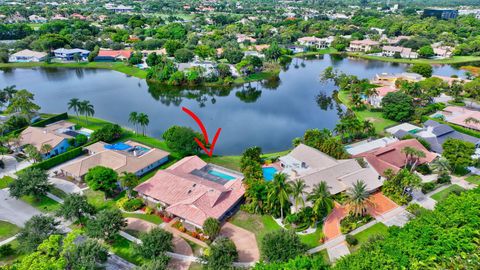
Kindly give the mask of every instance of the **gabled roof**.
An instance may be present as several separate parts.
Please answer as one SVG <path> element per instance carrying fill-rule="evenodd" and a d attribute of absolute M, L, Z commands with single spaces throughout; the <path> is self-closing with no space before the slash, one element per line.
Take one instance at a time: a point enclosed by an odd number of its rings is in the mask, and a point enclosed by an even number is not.
<path fill-rule="evenodd" d="M 192 174 L 193 171 L 201 169 L 208 165 L 196 155 L 184 158 L 165 170 L 160 170 L 151 178 L 147 181 L 137 186 L 134 190 L 140 193 L 163 203 L 168 206 L 166 210 L 171 213 L 197 225 L 202 226 L 204 221 L 209 217 L 220 218 L 242 197 L 245 192 L 242 182 L 243 177 L 238 177 L 223 184 L 208 180 L 199 176 Z"/>
<path fill-rule="evenodd" d="M 63 133 L 64 129 L 74 126 L 74 124 L 63 120 L 49 125 L 45 127 L 34 127 L 30 126 L 21 132 L 20 137 L 20 145 L 25 145 L 29 144 L 34 146 L 40 151 L 42 146 L 46 144 L 50 145 L 53 149 L 64 140 L 73 137 Z"/>
<path fill-rule="evenodd" d="M 287 156 L 292 157 L 298 161 L 303 162 L 309 167 L 319 169 L 333 166 L 337 164 L 337 160 L 322 152 L 316 149 L 303 144 L 300 144 L 292 150 Z"/>
<path fill-rule="evenodd" d="M 437 156 L 436 154 L 429 151 L 416 139 L 409 139 L 396 142 L 379 149 L 374 150 L 357 155 L 354 157 L 364 157 L 370 165 L 374 167 L 377 172 L 383 175 L 387 169 L 392 169 L 395 173 L 405 166 L 407 161 L 406 156 L 402 151 L 405 147 L 411 147 L 419 150 L 425 153 L 426 157 L 424 158 L 420 158 L 419 163 L 420 164 L 432 162 Z"/>

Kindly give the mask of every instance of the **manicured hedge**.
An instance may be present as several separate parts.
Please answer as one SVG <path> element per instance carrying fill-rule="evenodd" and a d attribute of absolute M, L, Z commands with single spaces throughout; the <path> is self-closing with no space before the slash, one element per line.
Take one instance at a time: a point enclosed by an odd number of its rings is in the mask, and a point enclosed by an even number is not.
<path fill-rule="evenodd" d="M 84 154 L 85 152 L 82 147 L 78 147 L 48 159 L 34 164 L 26 168 L 39 168 L 45 170 L 51 169 L 52 168 L 58 165 L 75 158 Z"/>
<path fill-rule="evenodd" d="M 57 122 L 61 120 L 65 120 L 68 119 L 68 114 L 66 111 L 65 113 L 59 114 L 43 120 L 34 123 L 30 126 L 37 127 L 44 127 L 49 124 Z"/>

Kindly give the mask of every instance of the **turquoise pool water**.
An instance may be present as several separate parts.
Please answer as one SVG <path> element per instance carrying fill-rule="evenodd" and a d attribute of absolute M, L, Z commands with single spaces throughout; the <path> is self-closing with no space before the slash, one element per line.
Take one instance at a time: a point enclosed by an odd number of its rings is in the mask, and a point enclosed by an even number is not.
<path fill-rule="evenodd" d="M 219 177 L 226 180 L 231 180 L 236 179 L 236 178 L 230 175 L 228 175 L 224 173 L 214 170 L 209 170 L 208 173 L 215 176 Z"/>
<path fill-rule="evenodd" d="M 273 180 L 275 173 L 276 175 L 277 169 L 273 167 L 263 167 L 262 169 L 264 178 L 266 181 L 270 181 Z"/>

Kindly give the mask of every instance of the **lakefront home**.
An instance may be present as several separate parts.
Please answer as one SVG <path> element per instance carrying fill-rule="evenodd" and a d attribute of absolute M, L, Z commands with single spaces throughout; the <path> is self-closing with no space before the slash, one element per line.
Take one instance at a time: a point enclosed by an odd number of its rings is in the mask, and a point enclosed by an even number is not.
<path fill-rule="evenodd" d="M 355 52 L 366 52 L 364 53 L 371 51 L 380 47 L 380 43 L 377 41 L 372 40 L 368 39 L 364 39 L 366 40 L 355 40 L 351 41 L 349 47 L 348 46 L 348 51 Z"/>
<path fill-rule="evenodd" d="M 75 124 L 67 121 L 61 121 L 53 123 L 44 127 L 36 127 L 30 126 L 21 132 L 19 139 L 20 139 L 19 144 L 21 149 L 28 145 L 34 146 L 38 151 L 42 153 L 42 158 L 48 158 L 65 152 L 70 146 L 69 139 L 75 138 L 78 134 L 75 130 Z M 44 153 L 42 148 L 44 145 L 49 145 L 51 148 L 50 152 Z"/>
<path fill-rule="evenodd" d="M 206 163 L 197 156 L 188 156 L 177 162 L 165 170 L 160 170 L 150 179 L 134 188 L 143 199 L 149 204 L 155 207 L 161 207 L 172 216 L 180 218 L 184 226 L 189 230 L 202 227 L 205 220 L 210 217 L 217 219 L 221 221 L 233 214 L 243 197 L 245 190 L 242 183 L 243 175 L 237 172 L 215 165 Z"/>
<path fill-rule="evenodd" d="M 39 52 L 26 49 L 25 49 L 10 55 L 9 60 L 9 62 L 40 62 L 45 60 L 48 54 L 43 52 Z"/>
<path fill-rule="evenodd" d="M 384 175 L 386 170 L 390 169 L 394 172 L 398 172 L 402 168 L 404 168 L 407 164 L 407 159 L 405 154 L 403 151 L 406 147 L 410 147 L 422 151 L 425 155 L 425 157 L 419 158 L 417 161 L 417 165 L 419 165 L 432 162 L 438 155 L 427 150 L 418 140 L 414 139 L 409 139 L 407 140 L 403 140 L 391 143 L 384 147 L 361 153 L 353 156 L 355 158 L 364 158 L 379 174 Z"/>
<path fill-rule="evenodd" d="M 367 186 L 368 190 L 373 192 L 383 185 L 383 181 L 380 175 L 367 163 L 362 165 L 355 159 L 346 159 L 338 160 L 314 148 L 303 144 L 300 144 L 287 155 L 279 158 L 283 173 L 287 174 L 291 180 L 299 179 L 303 179 L 307 185 L 306 192 L 311 192 L 315 184 L 325 181 L 331 194 L 336 194 L 344 191 L 353 186 L 357 180 L 363 180 Z"/>
<path fill-rule="evenodd" d="M 401 139 L 406 136 L 410 135 L 421 138 L 428 142 L 432 151 L 441 154 L 443 150 L 442 144 L 448 139 L 455 139 L 473 143 L 476 147 L 480 147 L 480 139 L 460 132 L 455 130 L 448 125 L 439 123 L 439 122 L 432 120 L 427 120 L 424 124 L 424 128 L 413 133 L 401 129 L 392 134 L 397 138 Z"/>
<path fill-rule="evenodd" d="M 129 50 L 111 50 L 101 49 L 98 54 L 94 59 L 94 61 L 101 62 L 125 61 L 129 59 L 133 51 Z"/>
<path fill-rule="evenodd" d="M 77 56 L 79 61 L 83 61 L 87 60 L 88 56 L 90 53 L 90 51 L 78 48 L 72 49 L 71 49 L 60 48 L 53 51 L 55 58 L 57 58 L 64 61 L 70 61 L 77 60 L 76 58 Z"/>
<path fill-rule="evenodd" d="M 326 38 L 319 38 L 311 36 L 312 37 L 303 37 L 298 39 L 297 42 L 299 45 L 309 47 L 314 47 L 318 49 L 324 49 L 330 47 L 335 37 L 331 36 Z"/>
<path fill-rule="evenodd" d="M 390 57 L 394 57 L 396 55 L 400 56 L 402 58 L 410 59 L 414 59 L 418 58 L 418 53 L 414 52 L 411 48 L 402 47 L 398 46 L 383 46 L 382 49 L 382 56 Z"/>
<path fill-rule="evenodd" d="M 430 117 L 435 118 L 439 118 L 444 120 L 450 123 L 458 125 L 467 128 L 475 130 L 480 130 L 480 111 L 468 109 L 464 107 L 454 106 L 449 106 L 444 109 L 430 116 Z"/>
<path fill-rule="evenodd" d="M 168 161 L 169 153 L 165 151 L 155 148 L 151 148 L 142 144 L 132 141 L 117 143 L 112 145 L 101 142 L 95 143 L 84 148 L 88 153 L 87 157 L 81 158 L 60 168 L 60 172 L 66 177 L 70 177 L 78 181 L 82 180 L 84 176 L 88 173 L 88 170 L 96 166 L 101 166 L 110 168 L 114 170 L 119 174 L 126 172 L 133 173 L 139 177 L 163 164 Z"/>

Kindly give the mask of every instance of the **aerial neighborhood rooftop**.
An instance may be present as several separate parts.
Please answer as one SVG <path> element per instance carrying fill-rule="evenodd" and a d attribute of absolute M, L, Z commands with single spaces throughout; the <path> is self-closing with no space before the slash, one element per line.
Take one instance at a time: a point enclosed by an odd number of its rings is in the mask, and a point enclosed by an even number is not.
<path fill-rule="evenodd" d="M 35 1 L 13 0 L 0 3 L 0 269 L 64 270 L 87 269 L 127 270 L 140 269 L 208 270 L 249 269 L 256 270 L 479 269 L 480 161 L 480 2 L 472 0 L 372 1 L 250 0 L 246 1 L 188 0 L 132 1 Z"/>

